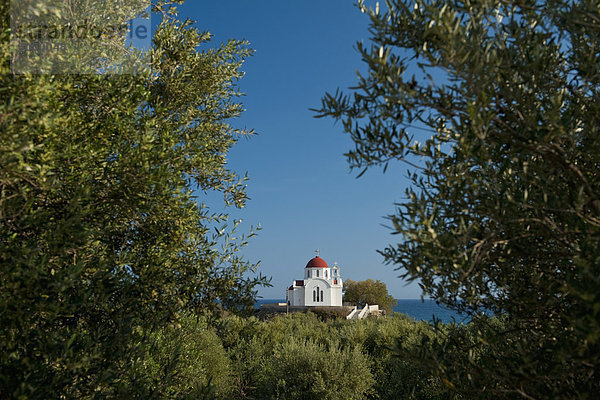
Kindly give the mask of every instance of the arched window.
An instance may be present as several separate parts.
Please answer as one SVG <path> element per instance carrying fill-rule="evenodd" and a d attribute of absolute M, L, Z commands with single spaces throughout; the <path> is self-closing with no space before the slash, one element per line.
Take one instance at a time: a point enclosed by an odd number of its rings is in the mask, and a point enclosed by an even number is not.
<path fill-rule="evenodd" d="M 316 302 L 319 302 L 320 301 L 320 297 L 319 294 L 320 296 L 319 288 L 317 287 L 315 288 L 316 294 Z"/>
<path fill-rule="evenodd" d="M 323 293 L 323 292 L 321 289 L 321 301 L 322 303 L 324 301 L 323 296 L 324 298 Z"/>
<path fill-rule="evenodd" d="M 313 302 L 316 302 L 316 290 L 314 290 L 313 293 Z"/>
<path fill-rule="evenodd" d="M 325 270 L 325 278 L 327 278 L 327 274 L 328 276 L 327 271 L 327 270 Z"/>
<path fill-rule="evenodd" d="M 319 272 L 317 269 L 316 274 L 317 279 L 319 276 Z"/>

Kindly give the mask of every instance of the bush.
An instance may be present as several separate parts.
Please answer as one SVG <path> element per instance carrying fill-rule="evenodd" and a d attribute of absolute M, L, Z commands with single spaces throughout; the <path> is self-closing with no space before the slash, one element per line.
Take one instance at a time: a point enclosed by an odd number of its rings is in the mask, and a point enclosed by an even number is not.
<path fill-rule="evenodd" d="M 436 332 L 429 324 L 415 321 L 402 315 L 378 319 L 356 320 L 334 319 L 322 322 L 313 312 L 279 316 L 268 322 L 247 321 L 235 318 L 221 325 L 230 327 L 231 331 L 218 334 L 225 340 L 235 344 L 228 349 L 238 374 L 237 398 L 244 399 L 248 398 L 267 399 L 275 398 L 292 399 L 298 398 L 309 399 L 366 398 L 389 399 L 451 399 L 452 394 L 437 375 L 433 375 L 424 365 L 415 362 L 414 355 L 419 354 L 425 344 L 446 340 L 441 332 Z"/>
<path fill-rule="evenodd" d="M 145 377 L 147 381 L 154 382 L 155 386 L 151 391 L 161 393 L 160 398 L 180 398 L 184 397 L 197 399 L 216 396 L 220 398 L 229 398 L 233 390 L 233 376 L 230 360 L 216 332 L 203 321 L 191 316 L 182 319 L 181 324 L 177 326 L 170 325 L 151 335 L 145 361 L 137 365 L 134 372 L 137 378 Z"/>
<path fill-rule="evenodd" d="M 407 356 L 401 352 L 392 350 L 399 347 L 406 350 L 416 351 L 425 339 L 431 340 L 436 336 L 436 332 L 426 322 L 417 322 L 401 314 L 393 314 L 392 316 L 375 320 L 359 320 L 345 321 L 339 324 L 336 335 L 345 346 L 360 346 L 369 355 L 371 362 L 371 371 L 376 380 L 374 388 L 378 399 L 446 399 L 449 395 L 447 388 L 442 384 L 440 379 L 429 371 L 422 365 L 414 362 L 411 356 Z"/>
<path fill-rule="evenodd" d="M 257 388 L 255 393 L 258 398 L 271 399 L 312 399 L 329 400 L 338 399 L 342 400 L 363 399 L 369 394 L 373 393 L 374 379 L 370 370 L 370 363 L 368 357 L 357 347 L 353 349 L 342 349 L 334 340 L 328 345 L 318 344 L 312 341 L 291 337 L 274 347 L 270 356 L 263 358 L 265 362 L 256 370 L 255 377 Z"/>
<path fill-rule="evenodd" d="M 345 319 L 349 312 L 345 309 L 326 307 L 314 307 L 309 311 L 315 314 L 319 317 L 321 321 L 327 321 L 335 319 Z"/>

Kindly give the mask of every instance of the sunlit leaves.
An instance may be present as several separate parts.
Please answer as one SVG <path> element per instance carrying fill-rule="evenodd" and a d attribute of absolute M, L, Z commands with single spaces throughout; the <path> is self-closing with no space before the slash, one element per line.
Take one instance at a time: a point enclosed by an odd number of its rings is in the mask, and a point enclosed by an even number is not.
<path fill-rule="evenodd" d="M 385 310 L 388 315 L 392 313 L 393 307 L 397 304 L 397 300 L 392 297 L 388 292 L 385 283 L 378 280 L 376 281 L 369 279 L 362 281 L 353 281 L 348 279 L 344 283 L 344 302 L 348 302 L 358 306 L 363 307 L 368 304 L 373 305 L 379 305 L 380 309 Z"/>
<path fill-rule="evenodd" d="M 522 369 L 513 374 L 513 366 L 490 369 L 480 385 L 527 397 L 574 397 L 597 390 L 598 342 L 586 339 L 598 327 L 597 298 L 599 265 L 600 187 L 598 127 L 600 16 L 596 1 L 510 2 L 491 0 L 473 2 L 430 0 L 404 1 L 389 1 L 377 12 L 361 2 L 360 7 L 371 20 L 371 43 L 356 45 L 368 68 L 350 94 L 325 95 L 319 115 L 340 119 L 356 145 L 347 155 L 351 165 L 362 169 L 395 159 L 409 162 L 412 186 L 389 219 L 400 242 L 381 251 L 387 261 L 397 266 L 405 279 L 419 281 L 426 293 L 455 308 L 476 314 L 482 308 L 509 315 L 522 336 L 519 341 Z M 459 389 L 460 377 L 449 379 Z M 523 379 L 542 383 L 526 385 Z"/>
<path fill-rule="evenodd" d="M 152 51 L 152 69 L 136 75 L 10 75 L 9 26 L 4 26 L 0 48 L 2 54 L 0 120 L 0 310 L 0 354 L 0 397 L 31 398 L 164 397 L 160 387 L 137 376 L 136 365 L 144 358 L 145 335 L 189 310 L 218 317 L 224 310 L 241 313 L 252 308 L 257 288 L 267 280 L 256 273 L 256 266 L 237 255 L 248 238 L 237 234 L 224 214 L 206 209 L 197 196 L 210 191 L 224 194 L 224 203 L 242 207 L 246 199 L 244 178 L 227 168 L 226 155 L 238 136 L 247 133 L 230 125 L 242 111 L 236 82 L 243 74 L 239 67 L 251 53 L 244 42 L 231 41 L 222 45 L 209 45 L 209 34 L 199 32 L 190 23 L 176 22 L 168 12 L 157 30 Z M 8 23 L 8 1 L 0 2 L 4 25 Z"/>

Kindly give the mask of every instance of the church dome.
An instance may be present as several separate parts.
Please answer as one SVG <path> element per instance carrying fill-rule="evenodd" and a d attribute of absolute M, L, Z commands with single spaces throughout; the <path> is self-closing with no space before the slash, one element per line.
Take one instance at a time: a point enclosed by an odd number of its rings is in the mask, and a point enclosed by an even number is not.
<path fill-rule="evenodd" d="M 318 256 L 316 256 L 308 262 L 305 268 L 329 268 L 327 264 L 323 259 Z"/>

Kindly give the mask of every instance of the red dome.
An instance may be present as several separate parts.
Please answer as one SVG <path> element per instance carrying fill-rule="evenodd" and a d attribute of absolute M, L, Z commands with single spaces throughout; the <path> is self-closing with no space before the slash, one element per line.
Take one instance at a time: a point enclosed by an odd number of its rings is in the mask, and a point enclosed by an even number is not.
<path fill-rule="evenodd" d="M 323 259 L 318 256 L 316 256 L 308 262 L 305 268 L 329 268 L 327 264 Z"/>

